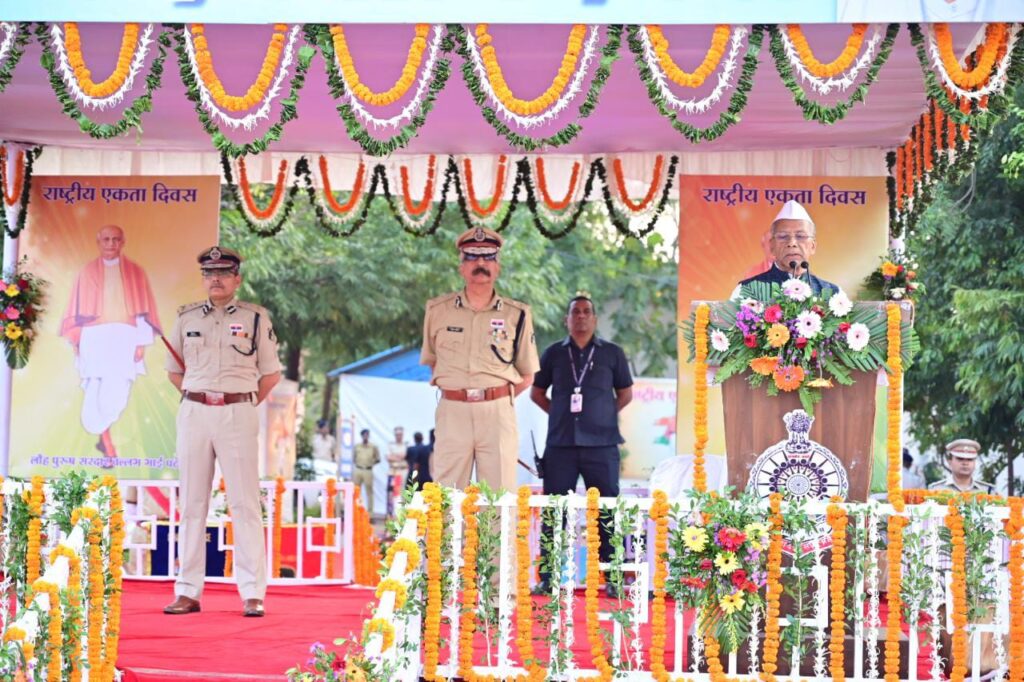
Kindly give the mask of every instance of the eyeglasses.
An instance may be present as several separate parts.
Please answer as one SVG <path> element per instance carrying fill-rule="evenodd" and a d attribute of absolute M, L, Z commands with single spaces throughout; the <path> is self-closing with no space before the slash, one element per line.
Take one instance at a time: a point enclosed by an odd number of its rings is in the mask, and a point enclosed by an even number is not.
<path fill-rule="evenodd" d="M 777 233 L 773 235 L 774 241 L 778 243 L 788 243 L 791 241 L 795 241 L 799 243 L 804 243 L 814 238 L 812 234 L 802 233 L 789 234 L 787 233 Z"/>
<path fill-rule="evenodd" d="M 497 253 L 489 254 L 482 254 L 462 253 L 462 262 L 472 262 L 480 260 L 489 261 L 495 261 L 499 258 Z"/>

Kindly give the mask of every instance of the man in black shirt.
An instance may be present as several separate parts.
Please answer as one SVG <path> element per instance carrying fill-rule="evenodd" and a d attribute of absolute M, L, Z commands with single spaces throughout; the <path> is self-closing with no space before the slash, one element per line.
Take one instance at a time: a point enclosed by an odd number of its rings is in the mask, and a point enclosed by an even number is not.
<path fill-rule="evenodd" d="M 425 483 L 432 481 L 429 466 L 430 455 L 432 451 L 432 445 L 425 445 L 422 432 L 415 432 L 414 437 L 414 445 L 407 448 L 406 457 L 408 468 L 408 473 L 406 481 L 406 487 L 411 487 L 417 490 L 421 490 Z"/>
<path fill-rule="evenodd" d="M 548 494 L 564 494 L 575 489 L 581 474 L 586 488 L 596 487 L 604 498 L 619 495 L 620 444 L 624 442 L 618 427 L 618 414 L 632 399 L 632 377 L 623 349 L 596 336 L 597 319 L 592 300 L 586 295 L 578 295 L 570 301 L 566 320 L 569 336 L 544 350 L 531 390 L 531 399 L 549 415 L 544 462 L 543 493 Z M 610 561 L 611 555 L 605 517 L 601 525 L 601 561 Z M 542 571 L 541 590 L 547 591 L 548 576 Z M 551 398 L 546 395 L 550 386 Z"/>

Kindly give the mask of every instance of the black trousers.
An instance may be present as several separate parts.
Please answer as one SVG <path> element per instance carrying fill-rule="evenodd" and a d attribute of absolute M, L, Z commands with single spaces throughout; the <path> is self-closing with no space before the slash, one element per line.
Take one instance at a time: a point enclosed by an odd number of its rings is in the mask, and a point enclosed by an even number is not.
<path fill-rule="evenodd" d="M 545 449 L 543 491 L 546 495 L 561 495 L 577 489 L 578 479 L 582 476 L 585 488 L 597 487 L 602 497 L 615 497 L 619 495 L 620 452 L 617 446 L 593 447 L 571 447 L 549 446 Z M 610 561 L 613 553 L 609 540 L 610 533 L 609 528 L 613 521 L 613 512 L 602 511 L 599 526 L 601 541 L 599 556 L 602 562 Z M 547 523 L 542 528 L 542 536 L 549 545 L 553 536 L 552 529 Z M 543 567 L 540 572 L 541 579 L 546 582 L 550 577 Z M 542 556 L 545 543 L 542 539 Z"/>

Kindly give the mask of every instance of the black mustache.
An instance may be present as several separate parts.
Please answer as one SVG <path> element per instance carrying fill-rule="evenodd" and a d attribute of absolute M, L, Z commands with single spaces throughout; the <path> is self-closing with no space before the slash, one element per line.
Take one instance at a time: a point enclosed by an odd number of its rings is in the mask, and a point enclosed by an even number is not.
<path fill-rule="evenodd" d="M 489 270 L 485 268 L 481 267 L 478 267 L 473 270 L 471 274 L 481 274 L 485 275 L 489 274 Z"/>

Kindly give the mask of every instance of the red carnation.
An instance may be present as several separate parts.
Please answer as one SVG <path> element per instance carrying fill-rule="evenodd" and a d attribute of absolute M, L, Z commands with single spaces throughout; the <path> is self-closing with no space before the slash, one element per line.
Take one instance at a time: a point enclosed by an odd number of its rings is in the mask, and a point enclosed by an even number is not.
<path fill-rule="evenodd" d="M 903 273 L 905 269 L 903 265 L 898 265 L 897 268 L 897 273 Z"/>
<path fill-rule="evenodd" d="M 705 559 L 700 562 L 699 566 L 701 570 L 711 570 L 713 567 L 713 561 L 709 559 Z"/>
<path fill-rule="evenodd" d="M 23 279 L 19 279 L 18 282 L 18 287 L 21 289 L 25 289 L 27 288 L 29 284 L 27 280 Z"/>
<path fill-rule="evenodd" d="M 737 569 L 732 573 L 731 577 L 731 581 L 734 586 L 738 589 L 742 589 L 743 585 L 747 582 L 747 572 L 743 569 Z"/>
<path fill-rule="evenodd" d="M 747 347 L 751 348 L 755 348 L 757 345 L 757 339 L 756 335 L 752 334 L 744 335 L 744 343 Z"/>
<path fill-rule="evenodd" d="M 838 327 L 838 331 L 844 334 L 847 333 L 851 326 L 851 324 L 847 322 L 841 322 Z"/>
<path fill-rule="evenodd" d="M 773 304 L 764 311 L 764 318 L 766 322 L 773 323 L 780 322 L 783 318 L 783 311 L 780 305 L 776 304 Z"/>
<path fill-rule="evenodd" d="M 747 581 L 743 584 L 742 589 L 748 592 L 753 593 L 758 590 L 757 585 L 751 581 Z"/>
<path fill-rule="evenodd" d="M 746 539 L 746 534 L 735 528 L 728 527 L 720 529 L 717 535 L 717 539 L 720 546 L 727 551 L 734 551 L 738 550 Z"/>
<path fill-rule="evenodd" d="M 795 344 L 798 349 L 802 349 L 808 344 L 808 339 L 804 337 L 797 337 Z"/>
<path fill-rule="evenodd" d="M 820 306 L 816 305 L 815 305 L 810 309 L 820 317 L 824 317 L 825 315 L 824 311 Z"/>

